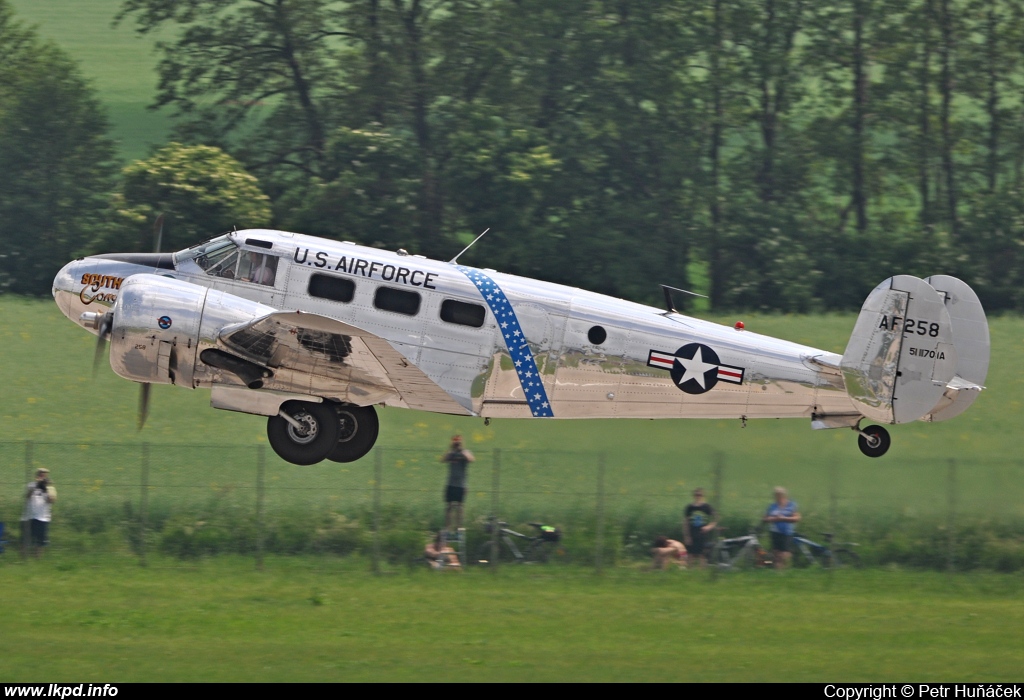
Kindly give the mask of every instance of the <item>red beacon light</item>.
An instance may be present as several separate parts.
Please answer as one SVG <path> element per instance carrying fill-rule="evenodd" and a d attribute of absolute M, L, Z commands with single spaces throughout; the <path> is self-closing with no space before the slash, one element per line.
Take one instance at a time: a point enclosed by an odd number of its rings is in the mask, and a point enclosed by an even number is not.
<path fill-rule="evenodd" d="M 745 325 L 743 321 L 738 321 L 734 324 L 734 328 L 737 330 L 743 330 L 745 329 Z"/>

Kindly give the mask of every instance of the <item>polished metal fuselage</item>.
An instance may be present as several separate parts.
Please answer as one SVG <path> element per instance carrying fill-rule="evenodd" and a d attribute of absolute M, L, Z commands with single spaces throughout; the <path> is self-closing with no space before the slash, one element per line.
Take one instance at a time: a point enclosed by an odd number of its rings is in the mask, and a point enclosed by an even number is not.
<path fill-rule="evenodd" d="M 449 395 L 468 414 L 490 417 L 532 417 L 538 406 L 527 401 L 524 373 L 517 370 L 512 357 L 531 356 L 553 418 L 760 418 L 858 414 L 847 394 L 841 373 L 827 369 L 841 358 L 833 353 L 569 287 L 485 270 L 471 271 L 491 282 L 507 299 L 523 338 L 506 338 L 507 329 L 464 267 L 425 258 L 284 232 L 251 229 L 229 235 L 242 250 L 272 254 L 280 259 L 272 287 L 212 275 L 180 253 L 174 271 L 108 259 L 87 258 L 70 263 L 54 279 L 54 297 L 62 311 L 76 323 L 83 312 L 108 310 L 115 303 L 120 284 L 134 274 L 154 272 L 284 311 L 299 310 L 339 320 L 381 337 Z M 714 351 L 718 365 L 742 370 L 742 383 L 720 381 L 702 394 L 683 391 L 668 369 L 651 364 L 652 352 L 670 356 L 692 343 Z M 346 278 L 356 284 L 351 302 L 340 302 L 310 295 L 310 279 L 315 274 Z M 389 287 L 420 295 L 420 307 L 414 315 L 384 310 L 374 303 L 378 288 Z M 481 327 L 443 321 L 441 310 L 446 299 L 488 307 Z M 185 384 L 193 388 L 214 385 L 220 375 L 197 365 Z M 401 405 L 400 400 L 385 397 L 379 403 Z"/>

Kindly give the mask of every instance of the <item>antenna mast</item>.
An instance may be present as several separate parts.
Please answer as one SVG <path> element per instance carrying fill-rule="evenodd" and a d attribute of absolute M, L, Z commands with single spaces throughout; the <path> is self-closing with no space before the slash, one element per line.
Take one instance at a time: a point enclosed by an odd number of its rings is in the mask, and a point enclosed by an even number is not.
<path fill-rule="evenodd" d="M 450 264 L 455 264 L 458 258 L 467 251 L 478 241 L 487 233 L 490 231 L 490 226 L 480 234 L 468 245 L 460 252 L 449 261 Z"/>

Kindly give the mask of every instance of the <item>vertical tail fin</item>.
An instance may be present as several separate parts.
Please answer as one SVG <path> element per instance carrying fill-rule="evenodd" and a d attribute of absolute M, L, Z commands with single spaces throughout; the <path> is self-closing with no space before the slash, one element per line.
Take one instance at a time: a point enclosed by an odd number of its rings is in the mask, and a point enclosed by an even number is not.
<path fill-rule="evenodd" d="M 840 364 L 850 399 L 867 418 L 886 423 L 904 423 L 922 419 L 939 404 L 948 385 L 955 375 L 958 362 L 950 313 L 946 310 L 945 297 L 925 281 L 909 275 L 898 275 L 876 286 L 865 301 Z"/>

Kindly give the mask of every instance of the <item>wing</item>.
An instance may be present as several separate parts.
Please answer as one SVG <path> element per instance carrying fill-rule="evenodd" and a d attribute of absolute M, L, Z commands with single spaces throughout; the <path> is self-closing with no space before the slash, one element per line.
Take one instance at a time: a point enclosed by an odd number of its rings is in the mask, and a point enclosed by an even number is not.
<path fill-rule="evenodd" d="M 230 353 L 270 370 L 273 375 L 264 382 L 265 389 L 320 396 L 358 405 L 379 403 L 435 412 L 468 415 L 472 413 L 457 402 L 385 340 L 371 333 L 346 323 L 315 314 L 296 312 L 275 312 L 251 321 L 222 328 L 218 338 L 218 346 Z"/>

